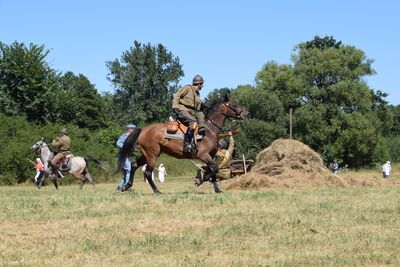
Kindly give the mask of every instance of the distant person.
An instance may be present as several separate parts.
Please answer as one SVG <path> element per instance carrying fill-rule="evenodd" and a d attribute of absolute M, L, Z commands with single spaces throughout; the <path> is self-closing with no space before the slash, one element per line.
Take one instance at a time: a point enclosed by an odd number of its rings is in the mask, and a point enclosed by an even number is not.
<path fill-rule="evenodd" d="M 391 165 L 390 161 L 386 161 L 382 166 L 382 170 L 383 178 L 385 179 L 389 177 L 391 170 Z"/>
<path fill-rule="evenodd" d="M 331 169 L 333 173 L 334 174 L 336 174 L 334 175 L 338 174 L 339 166 L 336 160 L 334 160 L 332 164 L 331 162 Z"/>
<path fill-rule="evenodd" d="M 125 185 L 129 182 L 130 178 L 131 166 L 131 159 L 132 158 L 128 157 L 126 159 L 122 170 L 124 175 L 120 181 L 120 182 L 117 188 L 117 192 L 121 192 L 125 187 Z M 124 134 L 120 136 L 116 143 L 117 146 L 120 150 L 129 134 L 133 132 L 137 127 L 133 124 L 128 124 L 127 126 L 127 130 Z"/>
<path fill-rule="evenodd" d="M 143 169 L 141 169 L 143 174 L 144 174 L 146 170 L 147 164 L 146 164 L 141 168 Z M 152 179 L 154 182 L 154 170 L 152 173 Z M 148 182 L 145 176 L 144 175 L 144 180 L 147 184 Z"/>
<path fill-rule="evenodd" d="M 36 174 L 34 178 L 36 184 L 38 184 L 38 179 L 41 178 L 44 173 L 45 169 L 43 164 L 40 158 L 37 158 L 35 164 Z"/>
<path fill-rule="evenodd" d="M 162 162 L 159 166 L 158 171 L 158 178 L 161 183 L 164 183 L 165 181 L 165 177 L 167 174 L 166 170 Z"/>

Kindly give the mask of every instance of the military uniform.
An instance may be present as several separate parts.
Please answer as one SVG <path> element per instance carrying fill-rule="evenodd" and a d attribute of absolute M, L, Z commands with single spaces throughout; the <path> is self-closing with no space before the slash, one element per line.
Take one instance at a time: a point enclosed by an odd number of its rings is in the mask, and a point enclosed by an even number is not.
<path fill-rule="evenodd" d="M 178 111 L 178 120 L 184 124 L 193 127 L 197 120 L 204 120 L 204 116 L 202 112 L 202 104 L 200 98 L 200 93 L 198 89 L 194 86 L 190 85 L 186 85 L 179 90 L 174 96 L 172 108 Z"/>
<path fill-rule="evenodd" d="M 228 149 L 219 149 L 216 154 L 215 156 L 215 160 L 219 168 L 219 170 L 217 174 L 216 175 L 218 179 L 222 180 L 229 179 L 230 177 L 230 162 L 232 158 L 234 146 L 234 141 L 233 136 L 230 136 L 230 140 Z"/>
<path fill-rule="evenodd" d="M 199 133 L 204 135 L 205 121 L 203 111 L 203 106 L 200 99 L 200 91 L 203 85 L 204 81 L 200 75 L 196 75 L 193 79 L 192 85 L 187 85 L 181 88 L 175 95 L 173 100 L 172 109 L 176 112 L 177 118 L 183 124 L 188 126 L 188 130 L 185 134 L 184 141 L 184 152 L 192 152 L 193 148 L 191 143 L 194 135 L 194 125 L 198 122 L 200 126 Z"/>
<path fill-rule="evenodd" d="M 71 141 L 69 136 L 64 133 L 64 134 L 58 137 L 52 141 L 51 145 L 54 147 L 59 148 L 59 150 L 58 154 L 54 156 L 54 157 L 51 161 L 51 165 L 53 165 L 55 167 L 59 167 L 60 162 L 69 154 L 70 154 Z"/>

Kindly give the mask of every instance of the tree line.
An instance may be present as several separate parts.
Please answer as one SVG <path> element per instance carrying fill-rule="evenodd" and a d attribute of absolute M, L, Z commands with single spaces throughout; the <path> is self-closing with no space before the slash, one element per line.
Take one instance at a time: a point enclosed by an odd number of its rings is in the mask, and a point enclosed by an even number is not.
<path fill-rule="evenodd" d="M 391 106 L 385 99 L 387 94 L 369 87 L 365 79 L 374 74 L 373 60 L 367 57 L 363 51 L 353 46 L 345 44 L 331 36 L 322 37 L 316 36 L 311 40 L 297 44 L 291 55 L 292 64 L 280 64 L 274 61 L 267 62 L 255 76 L 255 85 L 239 85 L 235 88 L 216 88 L 205 97 L 206 105 L 210 106 L 225 94 L 246 107 L 251 112 L 251 118 L 238 124 L 241 133 L 237 137 L 237 155 L 245 154 L 249 158 L 253 158 L 277 138 L 288 138 L 288 111 L 293 108 L 293 137 L 308 145 L 321 154 L 326 163 L 336 159 L 343 165 L 356 168 L 368 166 L 388 160 L 399 161 L 400 154 L 397 150 L 398 136 L 400 129 L 400 106 Z M 161 44 L 153 45 L 135 41 L 132 47 L 122 53 L 119 58 L 105 62 L 108 72 L 107 78 L 115 90 L 101 95 L 84 74 L 76 74 L 71 71 L 62 73 L 50 67 L 46 59 L 50 51 L 42 45 L 18 43 L 7 44 L 0 42 L 0 85 L 1 157 L 15 157 L 16 150 L 4 150 L 9 138 L 20 129 L 10 130 L 10 120 L 24 120 L 39 132 L 53 125 L 67 125 L 88 131 L 104 144 L 104 151 L 112 151 L 117 134 L 127 122 L 133 122 L 142 127 L 151 123 L 164 121 L 170 114 L 173 95 L 179 87 L 184 73 L 179 57 L 175 56 Z M 0 176 L 10 171 L 9 167 L 0 168 Z M 234 127 L 237 122 L 230 122 L 226 129 Z"/>

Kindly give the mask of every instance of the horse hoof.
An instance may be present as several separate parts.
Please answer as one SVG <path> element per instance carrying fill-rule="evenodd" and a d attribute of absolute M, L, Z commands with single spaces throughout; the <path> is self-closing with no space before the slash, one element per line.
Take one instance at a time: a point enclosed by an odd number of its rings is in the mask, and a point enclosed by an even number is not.
<path fill-rule="evenodd" d="M 159 191 L 154 191 L 154 194 L 158 194 L 156 195 L 163 194 Z"/>

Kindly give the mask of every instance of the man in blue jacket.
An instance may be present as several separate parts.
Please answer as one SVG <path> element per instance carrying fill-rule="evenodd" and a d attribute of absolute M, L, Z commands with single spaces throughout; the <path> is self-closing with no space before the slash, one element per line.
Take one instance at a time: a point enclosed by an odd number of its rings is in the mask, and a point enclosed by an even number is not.
<path fill-rule="evenodd" d="M 128 183 L 130 179 L 131 163 L 131 158 L 129 157 L 127 157 L 124 164 L 123 171 L 124 175 L 121 180 L 117 188 L 117 192 L 121 192 L 122 188 Z M 136 125 L 132 124 L 128 124 L 127 127 L 127 132 L 120 136 L 116 144 L 119 149 L 121 149 L 126 139 L 130 133 L 134 131 L 135 128 L 137 128 Z"/>

